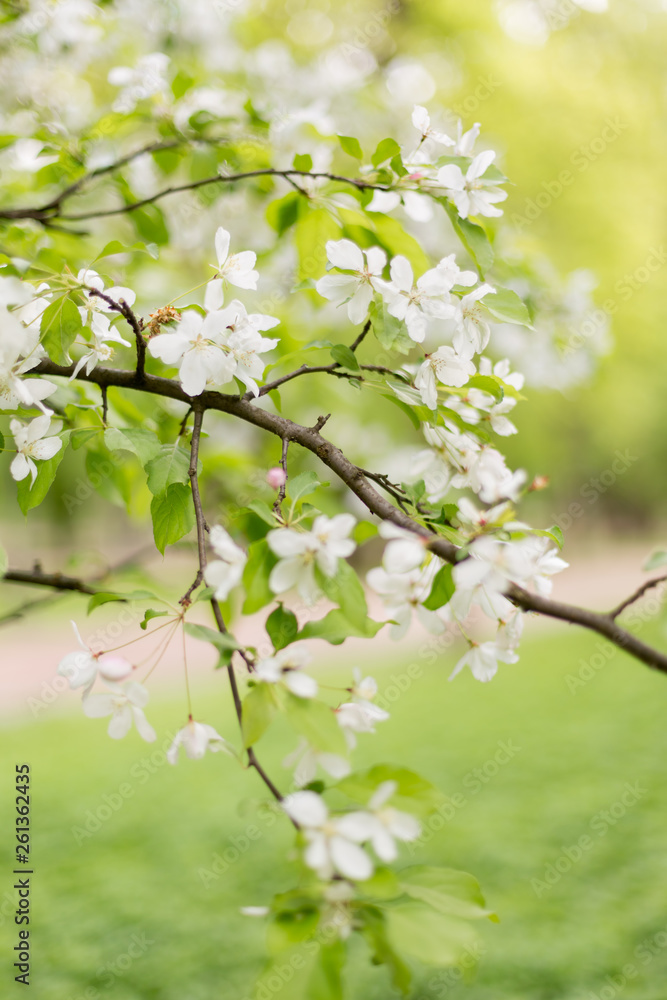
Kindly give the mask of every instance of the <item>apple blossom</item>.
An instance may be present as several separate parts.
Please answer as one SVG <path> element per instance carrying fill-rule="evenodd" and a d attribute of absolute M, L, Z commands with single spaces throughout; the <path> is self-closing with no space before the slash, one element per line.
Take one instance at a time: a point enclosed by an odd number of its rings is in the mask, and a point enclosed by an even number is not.
<path fill-rule="evenodd" d="M 220 525 L 214 525 L 211 529 L 209 535 L 209 541 L 212 548 L 218 558 L 209 562 L 206 566 L 204 572 L 204 578 L 207 585 L 214 588 L 215 592 L 214 596 L 217 600 L 226 601 L 232 589 L 241 582 L 247 559 L 245 551 L 236 544 L 226 530 Z"/>
<path fill-rule="evenodd" d="M 455 141 L 450 136 L 433 128 L 430 123 L 430 117 L 426 108 L 415 104 L 411 118 L 413 126 L 421 133 L 422 138 L 422 142 L 427 139 L 431 139 L 438 144 L 446 146 L 455 146 Z"/>
<path fill-rule="evenodd" d="M 454 283 L 454 268 L 456 273 L 464 276 L 472 272 L 460 272 L 448 262 L 426 271 L 415 283 L 411 264 L 406 257 L 399 255 L 392 259 L 390 267 L 391 282 L 386 293 L 388 311 L 392 316 L 405 321 L 410 338 L 420 344 L 425 338 L 429 321 L 438 318 L 445 318 L 452 313 L 449 293 Z"/>
<path fill-rule="evenodd" d="M 286 813 L 303 829 L 307 844 L 304 854 L 305 864 L 315 871 L 321 879 L 329 879 L 336 873 L 354 881 L 364 881 L 373 874 L 373 865 L 369 857 L 356 841 L 356 829 L 350 829 L 350 836 L 346 832 L 345 817 L 331 817 L 323 798 L 313 791 L 298 791 L 287 796 L 281 804 Z"/>
<path fill-rule="evenodd" d="M 148 691 L 140 684 L 131 681 L 120 684 L 108 682 L 109 693 L 101 694 L 84 694 L 83 705 L 84 714 L 90 718 L 111 716 L 108 727 L 108 735 L 114 739 L 123 738 L 129 731 L 134 723 L 140 736 L 147 742 L 154 742 L 157 735 L 146 719 L 143 710 L 149 699 Z"/>
<path fill-rule="evenodd" d="M 231 237 L 229 232 L 220 226 L 216 232 L 214 241 L 217 260 L 217 276 L 209 284 L 207 288 L 208 301 L 207 308 L 212 309 L 218 309 L 222 306 L 224 299 L 224 282 L 226 281 L 238 288 L 256 290 L 259 278 L 259 274 L 254 269 L 257 254 L 253 251 L 243 251 L 233 254 L 229 253 Z"/>
<path fill-rule="evenodd" d="M 324 515 L 316 517 L 309 532 L 290 527 L 274 529 L 268 533 L 267 540 L 272 551 L 279 556 L 279 562 L 273 567 L 269 579 L 269 586 L 274 593 L 282 593 L 296 587 L 303 600 L 310 605 L 318 598 L 319 590 L 315 578 L 315 565 L 327 578 L 335 575 L 339 558 L 347 558 L 354 550 L 357 544 L 348 537 L 356 522 L 352 515 L 344 513 L 330 518 Z"/>
<path fill-rule="evenodd" d="M 223 385 L 232 379 L 236 364 L 234 357 L 222 349 L 223 342 L 221 324 L 217 313 L 210 313 L 205 317 L 192 310 L 185 310 L 172 332 L 159 334 L 148 341 L 148 352 L 168 366 L 178 365 L 181 386 L 189 396 L 199 396 L 205 389 Z"/>
<path fill-rule="evenodd" d="M 459 674 L 467 665 L 475 679 L 481 682 L 489 682 L 497 672 L 498 661 L 510 664 L 518 662 L 519 656 L 511 650 L 503 647 L 496 642 L 488 641 L 480 644 L 472 644 L 469 649 L 457 663 L 449 678 L 450 681 Z"/>
<path fill-rule="evenodd" d="M 316 289 L 321 296 L 340 305 L 347 301 L 347 312 L 351 323 L 358 324 L 365 320 L 375 290 L 384 294 L 388 286 L 381 276 L 387 262 L 386 253 L 376 246 L 363 251 L 348 238 L 337 241 L 328 241 L 326 245 L 327 257 L 332 266 L 342 271 L 351 271 L 353 274 L 328 274 L 319 279 L 316 284 Z"/>
<path fill-rule="evenodd" d="M 310 783 L 315 779 L 318 766 L 330 776 L 337 780 L 347 776 L 351 771 L 351 765 L 347 759 L 337 754 L 322 752 L 311 746 L 305 738 L 301 738 L 295 750 L 282 760 L 283 767 L 294 768 L 294 781 L 297 786 L 301 787 Z"/>
<path fill-rule="evenodd" d="M 310 652 L 304 647 L 290 647 L 277 651 L 272 657 L 261 659 L 255 664 L 253 675 L 257 681 L 268 683 L 283 683 L 295 695 L 302 698 L 313 698 L 317 695 L 318 687 L 317 682 L 310 676 L 301 672 L 303 667 L 307 666 L 312 660 Z"/>
<path fill-rule="evenodd" d="M 483 176 L 495 158 L 495 151 L 488 150 L 477 155 L 472 161 L 465 175 L 457 164 L 448 164 L 440 168 L 437 175 L 438 184 L 445 189 L 448 197 L 455 205 L 459 214 L 463 218 L 480 215 L 494 217 L 502 215 L 502 210 L 496 208 L 496 203 L 503 201 L 507 198 L 507 192 L 495 186 L 493 182 L 483 180 Z"/>
<path fill-rule="evenodd" d="M 10 466 L 11 475 L 16 481 L 20 481 L 31 475 L 31 486 L 35 482 L 38 472 L 35 460 L 42 461 L 49 460 L 62 449 L 62 439 L 55 436 L 47 437 L 51 418 L 47 413 L 35 418 L 27 424 L 15 419 L 10 420 L 10 429 L 15 441 L 17 453 Z"/>
<path fill-rule="evenodd" d="M 438 403 L 438 382 L 446 386 L 460 387 L 466 384 L 471 376 L 475 374 L 475 366 L 468 358 L 458 354 L 451 346 L 445 345 L 428 355 L 415 376 L 415 387 L 419 390 L 424 404 L 432 410 L 436 410 Z"/>
<path fill-rule="evenodd" d="M 368 840 L 376 854 L 383 861 L 389 863 L 398 857 L 397 841 L 409 842 L 418 838 L 421 831 L 421 826 L 418 820 L 410 814 L 398 810 L 386 804 L 399 788 L 397 782 L 389 780 L 380 784 L 369 801 L 367 811 L 360 811 L 347 814 L 345 818 L 345 830 L 361 842 Z"/>
<path fill-rule="evenodd" d="M 212 752 L 223 751 L 232 756 L 236 756 L 234 749 L 212 726 L 196 721 L 190 717 L 188 722 L 175 736 L 166 754 L 168 762 L 173 765 L 178 764 L 179 748 L 183 747 L 187 756 L 192 759 L 202 759 L 208 749 Z"/>
<path fill-rule="evenodd" d="M 405 572 L 390 573 L 383 567 L 374 567 L 367 574 L 366 578 L 369 586 L 380 595 L 393 622 L 390 628 L 390 635 L 393 640 L 398 640 L 404 637 L 410 625 L 414 611 L 422 626 L 434 635 L 443 631 L 445 626 L 443 620 L 437 612 L 426 609 L 422 603 L 429 595 L 435 575 L 439 567 L 437 559 L 432 559 L 426 566 Z"/>

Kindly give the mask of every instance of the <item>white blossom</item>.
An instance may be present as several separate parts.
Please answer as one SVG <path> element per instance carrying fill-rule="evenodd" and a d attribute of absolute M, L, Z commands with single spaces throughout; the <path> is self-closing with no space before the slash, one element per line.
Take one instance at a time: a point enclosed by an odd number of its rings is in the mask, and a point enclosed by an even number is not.
<path fill-rule="evenodd" d="M 337 781 L 351 773 L 351 765 L 347 759 L 337 754 L 322 752 L 311 746 L 305 738 L 301 738 L 295 750 L 282 760 L 283 767 L 294 768 L 294 781 L 297 786 L 301 787 L 315 780 L 318 766 Z"/>
<path fill-rule="evenodd" d="M 188 722 L 175 736 L 166 754 L 168 762 L 173 765 L 177 764 L 180 746 L 184 749 L 187 756 L 192 759 L 199 759 L 203 758 L 207 750 L 212 752 L 223 751 L 235 757 L 235 751 L 227 741 L 210 725 L 195 721 L 191 717 Z"/>
<path fill-rule="evenodd" d="M 170 60 L 168 56 L 160 52 L 154 52 L 139 58 L 135 67 L 120 66 L 114 67 L 108 72 L 108 81 L 111 85 L 122 89 L 113 105 L 113 110 L 124 114 L 133 111 L 139 102 L 156 95 L 166 95 L 168 84 L 166 77 L 167 68 Z"/>
<path fill-rule="evenodd" d="M 220 525 L 216 525 L 211 528 L 209 535 L 209 541 L 212 548 L 218 558 L 209 562 L 204 571 L 204 578 L 207 585 L 215 589 L 215 598 L 220 601 L 225 601 L 232 589 L 241 582 L 248 555 L 233 540 L 226 530 Z"/>
<path fill-rule="evenodd" d="M 336 718 L 346 740 L 349 749 L 354 749 L 356 745 L 356 733 L 374 733 L 376 722 L 386 721 L 390 717 L 388 712 L 370 702 L 359 703 L 354 701 L 341 704 L 336 710 Z"/>
<path fill-rule="evenodd" d="M 415 613 L 421 625 L 434 635 L 442 632 L 445 626 L 443 621 L 437 612 L 424 608 L 422 603 L 429 595 L 435 575 L 438 570 L 438 560 L 432 559 L 425 567 L 413 569 L 407 572 L 390 573 L 383 567 L 375 567 L 369 571 L 366 578 L 369 586 L 380 595 L 390 617 L 395 623 L 390 628 L 390 635 L 393 640 L 399 640 L 405 635 L 411 622 L 413 613 Z"/>
<path fill-rule="evenodd" d="M 299 697 L 308 699 L 316 696 L 318 691 L 317 682 L 310 676 L 302 672 L 302 669 L 310 663 L 312 659 L 310 652 L 304 647 L 292 646 L 278 651 L 271 657 L 261 659 L 256 663 L 253 674 L 256 680 L 267 683 L 284 683 L 290 692 Z"/>
<path fill-rule="evenodd" d="M 304 855 L 305 864 L 315 871 L 320 878 L 328 880 L 337 873 L 353 881 L 364 881 L 373 874 L 373 865 L 370 858 L 356 841 L 356 829 L 346 827 L 346 817 L 331 817 L 324 801 L 317 793 L 310 791 L 299 791 L 287 796 L 281 804 L 286 813 L 297 822 L 304 832 L 307 843 Z"/>
<path fill-rule="evenodd" d="M 343 513 L 330 518 L 322 514 L 316 518 L 310 531 L 304 531 L 293 528 L 281 528 L 270 531 L 267 536 L 268 543 L 273 552 L 279 556 L 279 561 L 272 570 L 269 579 L 269 586 L 274 593 L 282 593 L 295 587 L 304 601 L 309 604 L 314 603 L 319 594 L 314 571 L 316 565 L 327 578 L 335 575 L 339 558 L 347 558 L 354 550 L 357 544 L 348 537 L 356 522 L 352 515 Z"/>
<path fill-rule="evenodd" d="M 34 484 L 38 471 L 35 460 L 43 461 L 53 458 L 62 448 L 62 439 L 55 436 L 47 437 L 50 425 L 50 418 L 49 414 L 44 414 L 25 424 L 15 418 L 10 421 L 10 429 L 15 441 L 17 453 L 10 466 L 10 472 L 15 481 L 20 481 L 31 475 L 31 485 Z"/>
<path fill-rule="evenodd" d="M 217 277 L 207 285 L 207 308 L 213 310 L 218 309 L 222 306 L 224 298 L 224 282 L 226 281 L 238 288 L 256 290 L 260 274 L 254 269 L 257 254 L 253 251 L 243 251 L 233 254 L 229 253 L 231 237 L 229 232 L 220 226 L 215 235 L 215 247 L 217 259 Z"/>
<path fill-rule="evenodd" d="M 387 863 L 394 861 L 398 855 L 396 841 L 408 842 L 419 838 L 421 826 L 418 820 L 410 814 L 398 810 L 386 804 L 395 793 L 398 787 L 397 782 L 389 780 L 380 784 L 369 801 L 367 810 L 349 813 L 344 817 L 346 833 L 360 842 L 370 841 L 374 851 L 381 860 Z"/>
<path fill-rule="evenodd" d="M 123 338 L 115 328 L 110 327 L 107 317 L 99 315 L 96 322 L 92 327 L 93 337 L 93 346 L 83 354 L 74 367 L 70 380 L 74 379 L 83 368 L 86 374 L 90 374 L 101 361 L 108 361 L 114 356 L 114 350 L 108 343 L 120 344 L 127 347 L 131 346 L 129 342 Z M 106 332 L 102 332 L 105 323 L 99 321 L 106 321 Z"/>
<path fill-rule="evenodd" d="M 193 310 L 187 310 L 183 314 L 174 331 L 158 335 L 148 340 L 148 352 L 168 366 L 178 366 L 181 386 L 189 396 L 198 396 L 206 389 L 224 385 L 232 379 L 236 366 L 236 360 L 231 354 L 223 350 L 222 328 L 218 313 L 209 313 L 205 318 Z"/>
<path fill-rule="evenodd" d="M 363 322 L 367 315 L 374 292 L 378 291 L 384 294 L 388 284 L 381 277 L 387 260 L 385 251 L 375 246 L 363 251 L 349 239 L 342 239 L 338 241 L 327 241 L 326 246 L 327 256 L 331 265 L 342 271 L 352 271 L 352 274 L 328 274 L 319 279 L 316 284 L 317 292 L 328 300 L 341 304 L 347 301 L 348 318 L 355 325 Z"/>
<path fill-rule="evenodd" d="M 520 657 L 511 650 L 502 647 L 496 642 L 489 641 L 479 644 L 473 644 L 456 665 L 449 679 L 451 680 L 461 672 L 465 666 L 469 667 L 475 679 L 481 682 L 489 682 L 497 672 L 498 661 L 506 663 L 516 663 Z"/>
<path fill-rule="evenodd" d="M 451 346 L 445 345 L 428 355 L 420 367 L 415 378 L 415 387 L 419 390 L 424 404 L 434 411 L 438 406 L 437 382 L 447 386 L 460 387 L 466 384 L 471 376 L 475 374 L 475 365 L 467 358 L 459 354 Z"/>
<path fill-rule="evenodd" d="M 270 329 L 279 324 L 278 318 L 263 314 L 248 314 L 242 302 L 234 300 L 222 310 L 211 313 L 220 329 L 218 341 L 227 353 L 229 364 L 233 360 L 231 376 L 240 379 L 255 397 L 259 395 L 259 389 L 256 380 L 263 377 L 265 364 L 260 355 L 274 349 L 279 344 L 279 339 L 263 338 L 260 332 Z"/>
<path fill-rule="evenodd" d="M 39 343 L 39 325 L 23 326 L 16 314 L 0 306 L 0 409 L 15 409 L 21 406 L 28 408 L 38 406 L 44 413 L 48 412 L 41 401 L 57 391 L 57 386 L 48 380 L 39 378 L 24 379 L 20 377 L 39 364 L 44 352 Z"/>
<path fill-rule="evenodd" d="M 413 126 L 419 131 L 422 137 L 422 141 L 426 139 L 431 139 L 438 144 L 451 147 L 455 145 L 455 141 L 447 134 L 435 129 L 431 126 L 429 113 L 425 107 L 415 104 L 411 118 Z"/>
<path fill-rule="evenodd" d="M 445 189 L 448 197 L 453 201 L 460 216 L 465 219 L 471 216 L 502 216 L 502 210 L 496 208 L 496 203 L 503 201 L 507 198 L 507 193 L 482 177 L 495 158 L 495 152 L 488 150 L 477 155 L 472 161 L 465 175 L 457 164 L 448 164 L 440 168 L 437 175 L 438 184 Z"/>
<path fill-rule="evenodd" d="M 425 338 L 429 320 L 448 317 L 453 313 L 449 293 L 455 281 L 455 274 L 465 276 L 471 272 L 460 272 L 451 262 L 453 258 L 446 258 L 437 266 L 425 272 L 415 283 L 412 266 L 406 257 L 399 255 L 392 259 L 390 267 L 391 283 L 386 293 L 388 311 L 392 316 L 405 321 L 410 338 L 420 344 Z"/>
<path fill-rule="evenodd" d="M 114 739 L 123 738 L 129 731 L 134 723 L 140 736 L 147 742 L 153 742 L 157 735 L 146 719 L 143 710 L 149 699 L 148 693 L 143 686 L 135 682 L 130 681 L 123 683 L 108 683 L 109 693 L 101 694 L 84 694 L 83 705 L 84 714 L 91 718 L 111 716 L 108 727 L 108 735 Z"/>
<path fill-rule="evenodd" d="M 58 675 L 67 677 L 71 690 L 81 687 L 90 690 L 98 674 L 106 681 L 116 682 L 127 679 L 133 671 L 133 666 L 128 660 L 114 652 L 95 654 L 82 638 L 75 622 L 71 621 L 80 649 L 66 655 L 60 662 L 57 669 Z"/>

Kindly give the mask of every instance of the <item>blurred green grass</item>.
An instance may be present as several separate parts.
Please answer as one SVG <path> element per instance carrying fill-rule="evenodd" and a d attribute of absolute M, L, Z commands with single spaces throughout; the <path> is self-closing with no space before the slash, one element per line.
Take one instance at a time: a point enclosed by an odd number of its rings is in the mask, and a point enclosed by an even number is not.
<path fill-rule="evenodd" d="M 418 649 L 398 649 L 374 669 L 382 692 L 394 699 L 392 720 L 362 742 L 355 761 L 360 766 L 387 759 L 420 771 L 461 804 L 424 845 L 403 852 L 403 863 L 434 863 L 463 868 L 476 874 L 502 923 L 480 927 L 484 951 L 477 975 L 466 985 L 436 970 L 416 969 L 415 997 L 461 996 L 482 1000 L 581 1000 L 598 995 L 629 962 L 637 973 L 622 989 L 627 1000 L 664 1000 L 667 971 L 667 935 L 651 940 L 667 929 L 665 905 L 665 679 L 617 652 L 572 694 L 566 679 L 598 651 L 600 640 L 571 630 L 539 631 L 527 639 L 518 666 L 504 667 L 491 685 L 478 685 L 469 675 L 447 684 L 454 652 L 429 665 Z M 32 765 L 34 859 L 32 944 L 34 993 L 41 1000 L 139 1000 L 240 1000 L 249 995 L 263 956 L 263 922 L 239 916 L 238 906 L 265 903 L 291 879 L 282 860 L 292 841 L 288 826 L 260 807 L 263 787 L 229 758 L 211 755 L 202 762 L 181 761 L 176 770 L 160 763 L 164 736 L 181 726 L 184 707 L 171 696 L 155 703 L 149 716 L 161 735 L 152 748 L 133 735 L 118 744 L 107 739 L 105 722 L 55 710 L 43 713 L 34 723 L 0 732 L 8 802 L 14 761 Z M 369 968 L 361 945 L 354 946 L 348 985 L 350 998 L 376 1000 L 393 995 L 384 971 Z M 225 677 L 217 675 L 196 698 L 195 711 L 234 738 Z M 539 897 L 532 884 L 585 834 L 594 846 Z M 279 729 L 260 743 L 260 757 L 286 788 L 288 777 L 279 764 L 293 740 Z M 639 783 L 641 797 L 610 825 L 594 817 L 620 801 L 626 783 Z M 0 908 L 3 963 L 14 945 L 11 897 L 4 894 Z M 219 878 L 202 878 L 202 869 L 211 873 L 216 854 L 233 860 Z M 82 839 L 85 822 L 103 806 L 100 829 Z M 11 870 L 9 825 L 2 844 L 4 872 Z M 500 742 L 515 748 L 505 764 L 494 761 Z M 423 674 L 407 686 L 407 664 L 422 665 Z"/>

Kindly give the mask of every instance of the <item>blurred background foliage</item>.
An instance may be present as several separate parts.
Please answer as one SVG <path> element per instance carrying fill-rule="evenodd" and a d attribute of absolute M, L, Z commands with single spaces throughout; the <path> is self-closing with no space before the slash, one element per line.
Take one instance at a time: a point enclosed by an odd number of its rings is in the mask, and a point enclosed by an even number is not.
<path fill-rule="evenodd" d="M 183 101 L 198 87 L 230 82 L 229 113 L 241 110 L 234 80 L 259 81 L 253 102 L 293 106 L 295 90 L 317 107 L 303 127 L 304 149 L 317 148 L 320 138 L 312 122 L 328 113 L 320 96 L 331 82 L 334 132 L 351 123 L 368 151 L 397 122 L 403 122 L 401 138 L 410 135 L 409 117 L 414 102 L 424 103 L 451 133 L 459 116 L 466 127 L 479 120 L 485 142 L 500 151 L 500 164 L 512 181 L 497 241 L 501 255 L 510 261 L 526 256 L 547 274 L 551 263 L 561 276 L 587 268 L 595 275 L 594 304 L 562 326 L 559 336 L 585 354 L 592 343 L 604 342 L 607 320 L 612 321 L 608 352 L 578 384 L 550 390 L 548 365 L 515 413 L 520 434 L 504 441 L 511 464 L 550 478 L 550 488 L 528 500 L 524 513 L 534 521 L 556 521 L 593 478 L 603 474 L 603 487 L 596 490 L 595 526 L 646 533 L 662 523 L 664 444 L 664 258 L 665 68 L 666 16 L 660 4 L 621 0 L 602 13 L 585 10 L 571 2 L 414 2 L 253 2 L 207 6 L 148 5 L 145 39 L 126 31 L 119 49 L 80 70 L 98 105 L 110 104 L 116 93 L 105 80 L 109 68 L 123 59 L 129 65 L 152 47 L 169 54 L 172 93 Z M 284 350 L 317 336 L 336 335 L 332 314 L 307 293 L 295 311 L 293 296 L 284 312 L 288 252 L 273 252 L 262 189 L 282 196 L 285 189 L 268 180 L 249 191 L 205 187 L 199 195 L 163 200 L 158 210 L 90 223 L 88 237 L 72 237 L 24 223 L 5 228 L 1 247 L 29 257 L 41 246 L 81 264 L 91 259 L 108 238 L 143 239 L 162 244 L 159 264 L 140 254 L 101 271 L 137 289 L 139 309 L 147 312 L 209 274 L 214 229 L 221 223 L 234 231 L 236 245 L 260 249 L 260 271 L 278 279 L 258 307 L 291 318 L 281 329 Z M 304 421 L 323 408 L 354 411 L 356 419 L 333 418 L 328 431 L 345 448 L 360 443 L 357 420 L 364 428 L 363 453 L 374 452 L 378 469 L 391 459 L 398 439 L 413 447 L 422 443 L 391 406 L 324 377 L 295 383 L 284 396 Z M 239 473 L 228 478 L 230 495 L 253 470 L 276 460 L 276 447 L 237 427 L 230 433 L 221 420 L 216 442 Z M 260 146 L 240 142 L 228 149 L 198 148 L 188 159 L 188 177 L 208 176 L 222 164 L 266 165 L 267 155 Z M 27 204 L 38 187 L 57 190 L 67 154 L 77 158 L 72 139 L 62 143 L 58 164 L 19 176 L 12 171 L 4 204 Z M 117 149 L 137 148 L 139 137 L 169 131 L 140 107 L 120 126 L 112 111 L 102 122 Z M 152 172 L 145 161 L 114 189 L 95 190 L 75 205 L 79 211 L 151 190 Z M 30 519 L 68 519 L 61 500 L 78 480 L 76 456 L 68 455 L 52 496 Z M 437 225 L 408 223 L 435 258 L 449 250 L 442 220 Z M 84 122 L 94 120 L 82 91 L 80 150 L 100 139 Z M 184 166 L 178 154 L 156 156 L 162 180 Z M 609 474 L 617 450 L 631 454 L 630 474 Z M 101 4 L 103 13 L 138 17 L 131 3 Z M 13 56 L 28 74 L 34 55 L 14 46 Z M 94 522 L 100 510 L 93 500 L 76 510 Z M 334 166 L 351 173 L 351 160 L 338 149 Z M 146 495 L 131 508 L 140 520 L 146 515 Z M 348 89 L 340 81 L 352 67 L 358 78 Z M 276 130 L 274 162 L 280 161 L 280 130 Z M 121 503 L 118 487 L 108 487 L 109 498 Z M 46 62 L 62 59 L 63 52 L 45 55 Z M 5 52 L 7 71 L 12 64 L 12 46 Z M 3 502 L 7 516 L 13 516 L 13 504 Z M 286 133 L 295 126 L 286 116 Z"/>

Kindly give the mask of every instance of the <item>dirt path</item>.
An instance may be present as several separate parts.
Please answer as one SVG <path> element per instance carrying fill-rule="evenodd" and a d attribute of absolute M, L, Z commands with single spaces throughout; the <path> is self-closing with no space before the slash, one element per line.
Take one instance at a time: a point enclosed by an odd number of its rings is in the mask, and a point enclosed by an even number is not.
<path fill-rule="evenodd" d="M 118 645 L 144 633 L 137 627 L 141 616 L 134 615 L 124 605 L 110 604 L 98 610 L 92 619 L 86 617 L 80 598 L 68 597 L 30 616 L 0 627 L 1 715 L 5 722 L 21 722 L 41 716 L 45 713 L 79 710 L 77 697 L 71 694 L 64 679 L 55 677 L 55 666 L 65 654 L 77 648 L 69 619 L 75 616 L 86 641 L 107 647 Z M 602 609 L 611 608 L 648 578 L 641 568 L 653 546 L 649 543 L 615 544 L 613 550 L 607 545 L 584 556 L 573 555 L 570 569 L 555 579 L 554 598 Z M 152 679 L 154 692 L 181 689 L 183 682 L 182 647 L 180 642 L 172 642 Z M 407 656 L 426 639 L 426 634 L 416 625 L 401 644 L 392 643 L 385 629 L 373 646 L 374 657 L 383 652 Z M 204 643 L 189 639 L 186 646 L 194 684 L 199 676 L 209 676 L 216 657 Z M 237 632 L 238 639 L 260 647 L 267 642 L 261 626 L 261 616 L 244 620 Z M 370 649 L 364 640 L 348 640 L 345 646 L 345 662 L 364 664 Z M 128 653 L 133 663 L 142 660 L 168 631 L 166 630 L 129 648 Z M 329 662 L 337 651 L 319 641 L 313 648 Z M 559 623 L 532 619 L 529 628 L 563 628 Z M 371 615 L 382 618 L 382 607 L 371 599 Z M 149 662 L 137 675 L 140 680 Z M 17 601 L 24 595 L 18 591 Z"/>

